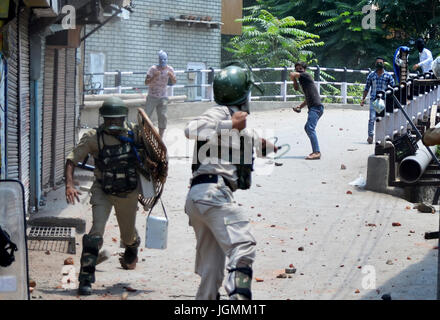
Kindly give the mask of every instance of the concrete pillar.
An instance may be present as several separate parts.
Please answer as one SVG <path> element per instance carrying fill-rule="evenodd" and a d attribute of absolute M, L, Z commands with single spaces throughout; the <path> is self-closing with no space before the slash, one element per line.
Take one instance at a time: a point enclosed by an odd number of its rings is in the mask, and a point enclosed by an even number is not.
<path fill-rule="evenodd" d="M 389 155 L 370 155 L 368 159 L 367 172 L 367 181 L 365 189 L 371 191 L 389 194 L 395 196 L 402 198 L 406 198 L 406 195 L 404 189 L 395 187 L 388 186 L 389 172 Z"/>

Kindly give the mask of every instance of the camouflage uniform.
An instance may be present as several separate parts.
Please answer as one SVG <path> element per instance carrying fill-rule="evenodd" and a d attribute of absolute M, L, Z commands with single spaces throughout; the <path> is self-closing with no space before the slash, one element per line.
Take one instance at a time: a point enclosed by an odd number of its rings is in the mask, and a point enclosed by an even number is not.
<path fill-rule="evenodd" d="M 92 206 L 93 220 L 90 232 L 83 237 L 83 250 L 81 258 L 81 268 L 79 276 L 80 283 L 85 280 L 91 283 L 95 281 L 94 273 L 99 251 L 103 244 L 103 237 L 106 223 L 109 217 L 112 207 L 114 207 L 120 231 L 121 240 L 126 249 L 127 249 L 121 262 L 124 268 L 124 261 L 137 259 L 137 251 L 140 241 L 135 225 L 139 190 L 138 185 L 134 191 L 118 194 L 108 194 L 103 190 L 102 185 L 103 174 L 99 168 L 95 166 L 94 174 L 95 180 L 91 188 L 91 197 L 90 202 Z M 84 134 L 76 148 L 68 155 L 67 160 L 71 160 L 75 164 L 82 161 L 89 154 L 95 158 L 95 165 L 99 156 L 99 152 L 97 130 L 93 129 Z M 122 145 L 120 140 L 111 135 L 103 133 L 100 137 L 101 141 L 109 146 Z M 137 137 L 138 130 L 136 125 L 131 125 L 135 134 L 134 136 Z"/>

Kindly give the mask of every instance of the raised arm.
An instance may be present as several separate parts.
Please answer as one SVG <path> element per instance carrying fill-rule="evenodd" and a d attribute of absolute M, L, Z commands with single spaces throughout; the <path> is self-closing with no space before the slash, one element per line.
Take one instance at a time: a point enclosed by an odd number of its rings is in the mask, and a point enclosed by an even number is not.
<path fill-rule="evenodd" d="M 300 74 L 301 73 L 295 72 L 291 72 L 290 74 L 290 78 L 293 82 L 294 89 L 298 91 L 299 89 L 299 85 L 297 81 L 298 78 L 299 80 Z"/>
<path fill-rule="evenodd" d="M 168 70 L 168 75 L 170 79 L 172 84 L 175 84 L 177 81 L 177 79 L 173 68 L 171 67 L 169 67 Z"/>
<path fill-rule="evenodd" d="M 161 73 L 160 72 L 160 71 L 151 67 L 148 71 L 145 80 L 145 85 L 150 85 L 152 80 Z"/>
<path fill-rule="evenodd" d="M 208 140 L 215 135 L 220 135 L 222 130 L 231 130 L 233 127 L 233 122 L 231 118 L 229 118 L 226 112 L 223 108 L 212 108 L 200 116 L 189 122 L 185 128 L 185 136 L 189 139 L 205 141 Z"/>

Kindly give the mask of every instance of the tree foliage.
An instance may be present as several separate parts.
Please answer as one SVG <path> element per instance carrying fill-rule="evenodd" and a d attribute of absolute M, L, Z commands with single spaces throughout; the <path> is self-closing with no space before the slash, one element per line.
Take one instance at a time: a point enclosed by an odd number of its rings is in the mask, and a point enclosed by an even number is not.
<path fill-rule="evenodd" d="M 300 59 L 311 61 L 313 60 L 313 52 L 311 49 L 325 44 L 321 41 L 318 42 L 314 39 L 320 39 L 318 35 L 303 30 L 307 25 L 303 20 L 297 20 L 291 16 L 287 16 L 280 19 L 275 16 L 267 10 L 263 9 L 259 6 L 254 6 L 246 9 L 250 13 L 238 21 L 243 22 L 242 35 L 232 38 L 226 50 L 233 54 L 233 58 L 246 63 L 254 67 L 268 67 L 291 66 L 293 61 Z"/>
<path fill-rule="evenodd" d="M 384 56 L 390 64 L 395 51 L 400 45 L 410 45 L 411 41 L 421 36 L 425 38 L 428 48 L 432 50 L 435 57 L 439 52 L 440 30 L 438 24 L 440 20 L 440 2 L 436 0 L 362 0 L 358 1 L 342 0 L 256 0 L 257 5 L 281 19 L 287 16 L 292 16 L 303 19 L 307 24 L 307 31 L 319 35 L 321 40 L 326 44 L 322 47 L 314 49 L 320 65 L 331 66 L 345 66 L 353 68 L 361 68 L 370 67 L 377 56 Z M 367 15 L 361 11 L 365 5 L 373 5 L 377 8 L 376 12 L 376 29 L 362 29 L 362 21 Z M 410 62 L 413 63 L 418 60 L 418 53 L 413 49 L 410 56 Z"/>

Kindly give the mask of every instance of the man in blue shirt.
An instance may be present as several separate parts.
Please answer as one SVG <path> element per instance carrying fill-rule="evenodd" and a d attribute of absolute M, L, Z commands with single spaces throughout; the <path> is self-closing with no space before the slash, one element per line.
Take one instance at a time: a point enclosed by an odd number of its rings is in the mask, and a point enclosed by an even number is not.
<path fill-rule="evenodd" d="M 368 75 L 364 91 L 362 100 L 360 104 L 362 106 L 364 105 L 366 96 L 371 87 L 370 100 L 370 108 L 368 128 L 368 137 L 367 141 L 369 144 L 373 144 L 374 129 L 374 125 L 376 118 L 376 112 L 373 106 L 373 103 L 376 99 L 377 93 L 381 91 L 385 91 L 388 86 L 394 86 L 394 80 L 391 74 L 384 70 L 384 58 L 378 57 L 375 64 L 376 70 Z"/>

